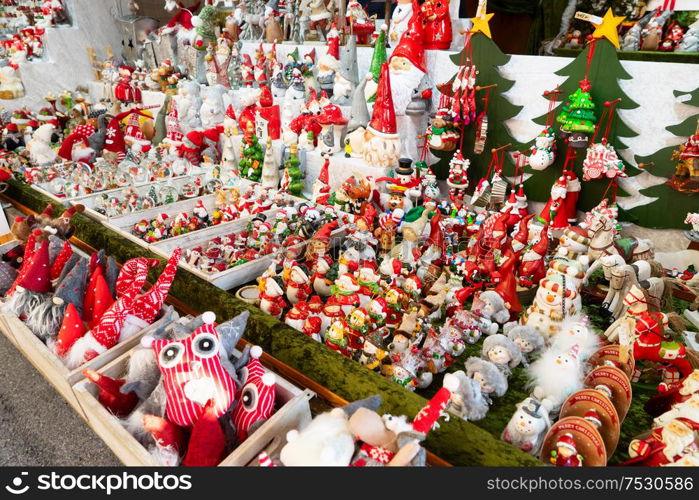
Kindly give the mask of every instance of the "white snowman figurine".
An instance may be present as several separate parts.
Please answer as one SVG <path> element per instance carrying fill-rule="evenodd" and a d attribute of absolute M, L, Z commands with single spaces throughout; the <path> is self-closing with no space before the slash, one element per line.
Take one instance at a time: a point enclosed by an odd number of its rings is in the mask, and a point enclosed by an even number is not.
<path fill-rule="evenodd" d="M 579 295 L 573 283 L 559 274 L 552 274 L 541 280 L 533 303 L 520 318 L 520 324 L 534 327 L 546 338 L 554 337 L 560 330 L 563 321 L 574 316 L 579 313 Z"/>
<path fill-rule="evenodd" d="M 530 153 L 527 159 L 529 164 L 533 170 L 541 171 L 552 165 L 555 159 L 554 149 L 555 140 L 553 132 L 550 128 L 547 128 L 539 134 L 535 140 L 535 145 L 531 147 Z"/>

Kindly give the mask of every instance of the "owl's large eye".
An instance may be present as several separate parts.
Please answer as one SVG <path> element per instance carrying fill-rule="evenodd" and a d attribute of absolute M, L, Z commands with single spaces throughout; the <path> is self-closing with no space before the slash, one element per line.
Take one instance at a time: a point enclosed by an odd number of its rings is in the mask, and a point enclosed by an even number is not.
<path fill-rule="evenodd" d="M 159 364 L 164 368 L 169 368 L 173 367 L 178 364 L 182 357 L 184 352 L 184 348 L 182 344 L 178 342 L 172 342 L 164 347 L 160 352 L 159 357 Z"/>
<path fill-rule="evenodd" d="M 244 388 L 241 398 L 241 401 L 244 407 L 247 411 L 251 411 L 255 409 L 257 405 L 257 401 L 258 397 L 257 387 L 253 385 L 249 385 Z"/>
<path fill-rule="evenodd" d="M 201 333 L 195 337 L 192 343 L 192 348 L 195 355 L 202 358 L 209 358 L 217 354 L 219 345 L 217 339 L 211 333 Z"/>

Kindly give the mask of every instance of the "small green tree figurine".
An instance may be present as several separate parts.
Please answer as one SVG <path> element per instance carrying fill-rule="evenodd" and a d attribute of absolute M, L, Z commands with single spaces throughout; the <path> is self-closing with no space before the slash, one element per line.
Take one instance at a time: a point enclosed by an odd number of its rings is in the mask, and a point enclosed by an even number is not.
<path fill-rule="evenodd" d="M 303 172 L 300 169 L 300 161 L 297 155 L 297 148 L 295 144 L 290 145 L 290 154 L 284 164 L 284 172 L 281 184 L 282 189 L 294 196 L 300 196 L 304 188 L 304 184 L 303 180 L 305 176 Z"/>
<path fill-rule="evenodd" d="M 596 125 L 595 105 L 590 95 L 591 84 L 584 80 L 580 83 L 580 87 L 569 97 L 569 107 L 567 113 L 565 109 L 561 112 L 566 114 L 566 120 L 561 129 L 567 132 L 576 132 L 593 133 Z"/>
<path fill-rule="evenodd" d="M 264 157 L 264 150 L 254 132 L 254 125 L 249 121 L 243 140 L 243 145 L 241 153 L 241 159 L 239 163 L 240 171 L 243 176 L 248 179 L 256 182 L 260 180 L 262 172 L 262 164 Z"/>

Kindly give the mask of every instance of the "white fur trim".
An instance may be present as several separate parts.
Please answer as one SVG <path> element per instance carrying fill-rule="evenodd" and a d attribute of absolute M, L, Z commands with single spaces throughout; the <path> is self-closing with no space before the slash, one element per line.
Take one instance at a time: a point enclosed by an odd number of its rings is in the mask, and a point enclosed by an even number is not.
<path fill-rule="evenodd" d="M 119 333 L 119 343 L 124 341 L 140 332 L 144 329 L 149 326 L 149 323 L 134 315 L 129 314 L 126 318 L 124 323 Z"/>
<path fill-rule="evenodd" d="M 142 337 L 140 342 L 141 346 L 142 346 L 147 349 L 152 347 L 153 343 L 155 339 L 151 336 L 147 335 L 143 337 Z"/>
<path fill-rule="evenodd" d="M 443 379 L 443 387 L 452 392 L 456 392 L 459 388 L 460 382 L 457 376 L 451 373 L 447 373 Z"/>
<path fill-rule="evenodd" d="M 213 324 L 216 320 L 216 316 L 214 312 L 210 311 L 207 311 L 202 314 L 202 320 L 204 324 Z"/>
<path fill-rule="evenodd" d="M 263 353 L 263 349 L 259 346 L 258 345 L 254 345 L 250 350 L 250 356 L 255 359 L 259 359 Z"/>
<path fill-rule="evenodd" d="M 399 140 L 401 138 L 400 137 L 398 133 L 392 134 L 380 132 L 375 129 L 369 125 L 368 127 L 367 125 L 367 130 L 369 130 L 375 135 L 382 138 Z"/>
<path fill-rule="evenodd" d="M 72 370 L 83 364 L 86 360 L 85 355 L 90 351 L 94 351 L 100 354 L 107 351 L 106 347 L 97 341 L 93 336 L 91 331 L 90 331 L 75 342 L 64 358 L 64 361 L 67 367 Z"/>
<path fill-rule="evenodd" d="M 276 377 L 273 373 L 269 372 L 268 372 L 263 375 L 261 379 L 263 384 L 266 386 L 274 386 L 276 382 Z"/>

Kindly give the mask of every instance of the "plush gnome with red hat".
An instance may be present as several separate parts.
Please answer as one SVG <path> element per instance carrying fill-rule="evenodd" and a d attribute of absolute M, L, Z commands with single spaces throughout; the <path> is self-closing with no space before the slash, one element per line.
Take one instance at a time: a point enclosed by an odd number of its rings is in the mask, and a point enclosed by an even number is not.
<path fill-rule="evenodd" d="M 422 88 L 421 84 L 426 77 L 425 51 L 423 38 L 424 34 L 423 19 L 421 11 L 414 11 L 409 24 L 409 29 L 402 35 L 399 43 L 395 48 L 389 60 L 390 86 L 396 115 L 404 115 L 416 92 Z M 429 93 L 421 97 L 429 97 Z"/>
<path fill-rule="evenodd" d="M 316 79 L 321 89 L 325 91 L 331 97 L 335 78 L 335 74 L 339 69 L 340 62 L 339 49 L 339 35 L 335 27 L 334 36 L 331 36 L 332 28 L 326 37 L 327 43 L 327 52 L 318 59 Z"/>
<path fill-rule="evenodd" d="M 95 325 L 89 332 L 75 342 L 67 352 L 64 361 L 69 368 L 73 369 L 111 348 L 119 342 L 122 334 L 122 330 L 128 319 L 135 311 L 136 299 L 144 284 L 147 276 L 148 268 L 152 263 L 149 259 L 139 258 L 132 263 L 128 261 L 123 266 L 116 284 L 117 299 L 97 320 L 93 317 L 88 318 L 88 322 Z M 95 295 L 95 308 L 93 312 L 98 309 L 98 301 L 103 301 L 106 294 Z M 99 273 L 96 282 L 100 282 Z"/>
<path fill-rule="evenodd" d="M 49 296 L 52 291 L 52 286 L 50 276 L 50 270 L 49 243 L 48 239 L 44 239 L 38 246 L 39 247 L 28 255 L 25 249 L 25 264 L 20 270 L 13 288 L 8 293 L 9 297 L 2 306 L 3 310 L 15 315 L 21 319 L 25 319 L 30 312 L 41 305 Z"/>
<path fill-rule="evenodd" d="M 368 164 L 374 167 L 385 168 L 391 168 L 397 165 L 400 154 L 400 136 L 397 131 L 396 116 L 392 97 L 391 86 L 388 64 L 384 63 L 381 68 L 381 73 L 371 120 L 366 129 L 359 128 L 349 135 L 352 150 L 360 153 Z"/>

